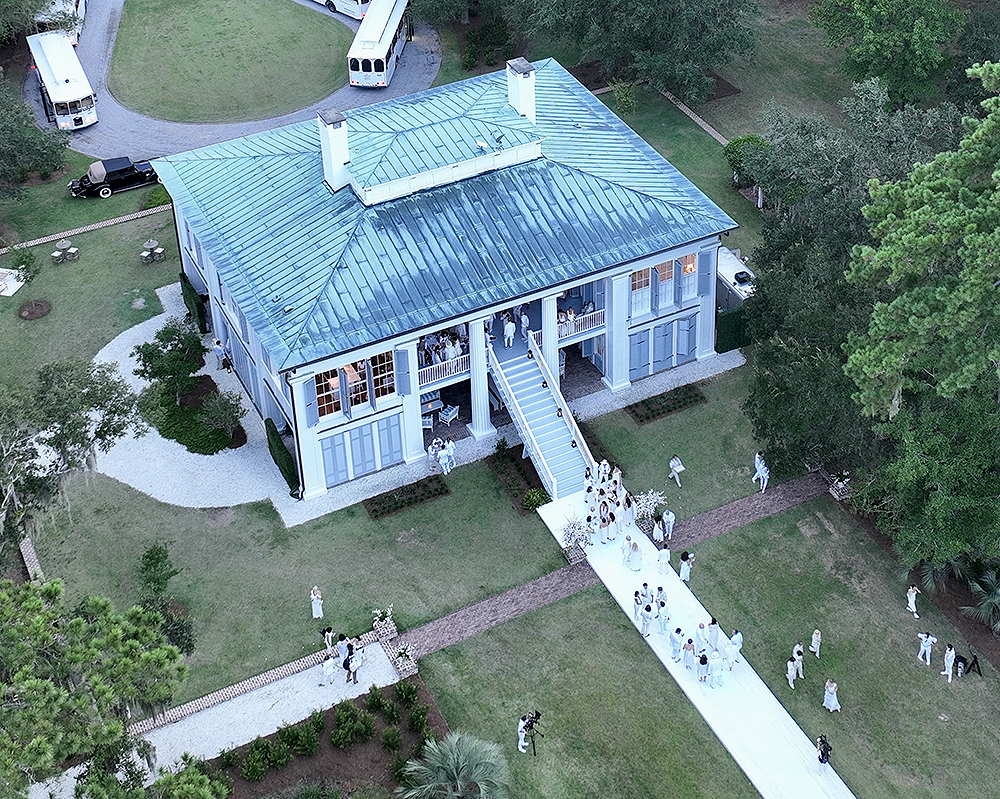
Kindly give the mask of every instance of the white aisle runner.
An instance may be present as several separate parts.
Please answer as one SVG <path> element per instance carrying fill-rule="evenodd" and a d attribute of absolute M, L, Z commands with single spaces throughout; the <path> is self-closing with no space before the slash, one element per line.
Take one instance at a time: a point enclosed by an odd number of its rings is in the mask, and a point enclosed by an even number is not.
<path fill-rule="evenodd" d="M 647 642 L 660 660 L 764 799 L 796 799 L 809 798 L 853 799 L 854 795 L 831 766 L 826 773 L 820 773 L 814 741 L 803 732 L 742 655 L 732 671 L 723 669 L 724 685 L 713 688 L 698 682 L 696 671 L 672 661 L 668 636 L 659 633 L 658 624 L 654 619 Z M 709 623 L 712 617 L 671 568 L 665 575 L 659 574 L 655 544 L 634 526 L 621 534 L 616 542 L 602 545 L 599 541 L 586 549 L 590 564 L 627 616 L 632 619 L 633 594 L 646 581 L 652 589 L 662 585 L 667 593 L 670 616 L 669 631 L 681 626 L 685 639 L 693 638 L 699 622 Z M 583 507 L 582 492 L 550 503 L 538 509 L 540 516 L 561 545 L 561 529 L 569 516 L 581 516 L 577 509 Z M 626 533 L 639 543 L 643 556 L 643 568 L 637 573 L 622 565 L 621 543 Z M 823 697 L 819 684 L 816 689 L 817 704 Z"/>

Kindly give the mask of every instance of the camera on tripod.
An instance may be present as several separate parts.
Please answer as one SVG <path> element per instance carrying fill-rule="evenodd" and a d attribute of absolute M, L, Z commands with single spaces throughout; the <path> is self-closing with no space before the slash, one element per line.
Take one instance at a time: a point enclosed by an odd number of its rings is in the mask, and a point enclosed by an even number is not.
<path fill-rule="evenodd" d="M 524 727 L 525 731 L 533 731 L 536 725 L 539 721 L 541 717 L 541 713 L 536 710 L 535 711 L 525 714 L 525 722 Z"/>

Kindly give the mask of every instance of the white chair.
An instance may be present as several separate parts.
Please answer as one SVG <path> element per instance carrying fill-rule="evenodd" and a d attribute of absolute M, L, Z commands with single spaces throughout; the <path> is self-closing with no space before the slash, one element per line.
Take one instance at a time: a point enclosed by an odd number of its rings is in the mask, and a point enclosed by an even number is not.
<path fill-rule="evenodd" d="M 458 406 L 447 406 L 441 410 L 439 414 L 439 421 L 444 424 L 450 427 L 450 423 L 458 417 L 459 411 Z"/>
<path fill-rule="evenodd" d="M 78 259 L 79 255 L 79 249 L 75 247 L 69 247 L 65 252 L 65 259 L 69 261 L 74 261 Z"/>
<path fill-rule="evenodd" d="M 163 247 L 158 247 L 153 250 L 152 255 L 154 261 L 162 261 L 165 256 L 165 251 Z"/>
<path fill-rule="evenodd" d="M 423 415 L 421 418 L 421 423 L 422 429 L 433 429 L 434 424 L 433 415 Z"/>

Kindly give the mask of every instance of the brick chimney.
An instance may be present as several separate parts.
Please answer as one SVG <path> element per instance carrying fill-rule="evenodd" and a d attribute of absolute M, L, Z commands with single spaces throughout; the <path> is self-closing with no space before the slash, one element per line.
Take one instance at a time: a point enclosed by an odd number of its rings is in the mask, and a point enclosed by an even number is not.
<path fill-rule="evenodd" d="M 347 118 L 337 109 L 326 109 L 318 112 L 318 120 L 323 160 L 324 180 L 334 192 L 348 185 L 350 181 L 348 135 Z"/>
<path fill-rule="evenodd" d="M 507 71 L 508 103 L 517 111 L 519 115 L 528 118 L 534 125 L 535 121 L 535 69 L 526 59 L 521 57 L 507 61 Z"/>

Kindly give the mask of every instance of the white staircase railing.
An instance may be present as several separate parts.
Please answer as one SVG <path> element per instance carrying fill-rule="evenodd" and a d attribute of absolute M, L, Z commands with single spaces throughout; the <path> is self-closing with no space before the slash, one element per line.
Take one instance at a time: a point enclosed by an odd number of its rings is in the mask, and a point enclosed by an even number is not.
<path fill-rule="evenodd" d="M 504 396 L 505 403 L 513 421 L 520 434 L 529 454 L 533 455 L 532 460 L 534 464 L 542 470 L 540 476 L 549 489 L 549 493 L 553 496 L 557 496 L 557 481 L 542 456 L 540 447 L 532 432 L 525 416 L 521 409 L 513 390 L 496 356 L 492 343 L 488 343 L 487 348 L 488 359 L 496 382 Z"/>
<path fill-rule="evenodd" d="M 594 468 L 595 462 L 587 444 L 570 409 L 548 364 L 542 355 L 540 347 L 533 337 L 529 337 L 528 345 L 529 351 L 529 358 L 536 360 L 546 382 L 557 405 L 562 411 L 562 417 L 568 426 L 573 439 L 583 458 L 586 466 Z"/>

